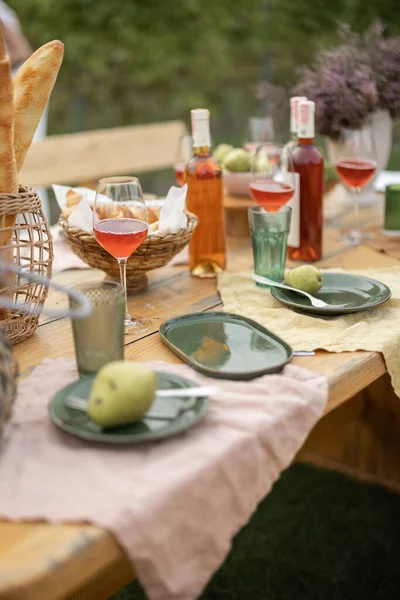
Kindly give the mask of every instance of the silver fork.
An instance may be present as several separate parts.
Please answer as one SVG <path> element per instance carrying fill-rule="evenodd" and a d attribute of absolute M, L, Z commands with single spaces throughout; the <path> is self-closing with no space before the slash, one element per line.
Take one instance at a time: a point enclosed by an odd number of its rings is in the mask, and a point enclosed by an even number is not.
<path fill-rule="evenodd" d="M 292 287 L 282 283 L 277 282 L 264 276 L 253 274 L 253 280 L 259 283 L 264 284 L 270 285 L 271 287 L 275 287 L 285 289 L 307 297 L 310 301 L 312 306 L 320 308 L 328 307 L 333 308 L 343 308 L 350 305 L 350 303 L 340 304 L 330 304 L 320 299 L 316 298 L 307 292 Z"/>

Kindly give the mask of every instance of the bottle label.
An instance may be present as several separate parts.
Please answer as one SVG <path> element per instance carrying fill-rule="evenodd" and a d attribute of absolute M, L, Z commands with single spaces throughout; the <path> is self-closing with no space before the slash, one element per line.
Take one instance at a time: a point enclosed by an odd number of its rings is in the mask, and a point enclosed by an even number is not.
<path fill-rule="evenodd" d="M 308 99 L 304 96 L 295 96 L 290 99 L 290 132 L 297 135 L 298 131 L 299 115 L 299 105 L 300 101 L 305 101 Z"/>
<path fill-rule="evenodd" d="M 211 147 L 211 142 L 209 122 L 209 111 L 206 109 L 195 109 L 191 111 L 192 134 L 193 140 L 193 147 Z"/>
<path fill-rule="evenodd" d="M 288 246 L 295 248 L 300 248 L 300 177 L 298 173 L 288 172 L 283 176 L 283 181 L 294 186 L 294 193 L 292 199 L 287 203 L 292 209 L 291 222 L 288 238 Z"/>
<path fill-rule="evenodd" d="M 311 101 L 300 101 L 299 106 L 298 138 L 310 139 L 314 137 L 315 132 L 314 121 L 315 103 Z"/>

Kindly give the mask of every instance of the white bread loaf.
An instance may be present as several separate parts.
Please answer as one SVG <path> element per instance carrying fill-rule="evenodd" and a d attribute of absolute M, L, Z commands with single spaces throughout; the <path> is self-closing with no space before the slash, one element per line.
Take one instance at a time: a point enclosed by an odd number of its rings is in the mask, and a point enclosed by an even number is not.
<path fill-rule="evenodd" d="M 42 46 L 31 55 L 20 68 L 14 78 L 14 147 L 17 168 L 18 172 L 22 165 L 53 88 L 63 59 L 64 45 L 57 39 Z"/>

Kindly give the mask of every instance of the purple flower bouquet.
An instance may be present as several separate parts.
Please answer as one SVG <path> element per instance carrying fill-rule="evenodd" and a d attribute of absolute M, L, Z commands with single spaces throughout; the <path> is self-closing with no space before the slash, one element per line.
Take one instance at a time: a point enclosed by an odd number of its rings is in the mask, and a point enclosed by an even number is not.
<path fill-rule="evenodd" d="M 379 109 L 387 109 L 393 118 L 400 118 L 400 37 L 383 38 L 383 26 L 379 23 L 374 23 L 362 37 L 353 33 L 347 25 L 342 25 L 338 31 L 342 41 L 341 46 L 321 52 L 312 67 L 301 67 L 299 71 L 300 81 L 294 88 L 295 95 L 305 95 L 316 103 L 316 128 L 318 132 L 334 140 L 339 138 L 342 130 L 346 128 L 359 129 L 365 124 L 371 113 Z"/>

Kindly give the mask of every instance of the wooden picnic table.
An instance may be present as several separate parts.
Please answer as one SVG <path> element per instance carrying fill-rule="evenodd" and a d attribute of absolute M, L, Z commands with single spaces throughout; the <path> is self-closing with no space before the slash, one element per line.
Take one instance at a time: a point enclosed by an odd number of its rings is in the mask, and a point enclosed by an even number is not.
<path fill-rule="evenodd" d="M 46 523 L 12 523 L 2 521 L 0 525 L 0 600 L 55 600 L 61 598 L 104 599 L 134 577 L 133 569 L 113 537 L 103 529 L 88 525 L 54 525 Z M 381 354 L 373 352 L 351 352 L 335 354 L 318 351 L 314 357 L 294 358 L 295 363 L 312 370 L 325 372 L 329 382 L 329 398 L 320 433 L 317 427 L 310 437 L 326 446 L 327 465 L 337 466 L 340 453 L 338 446 L 344 429 L 347 445 L 353 432 L 343 425 L 363 414 L 364 406 L 357 394 L 378 380 L 378 386 L 386 385 L 386 396 L 390 397 L 390 388 L 385 378 L 386 369 Z M 161 341 L 158 332 L 159 326 L 165 319 L 190 312 L 222 309 L 215 280 L 201 280 L 191 277 L 184 266 L 167 266 L 149 275 L 150 285 L 148 292 L 128 299 L 131 314 L 150 318 L 152 330 L 139 339 L 125 338 L 125 358 L 138 361 L 161 360 L 172 362 L 181 362 Z M 53 319 L 44 317 L 35 335 L 14 348 L 21 373 L 26 374 L 46 357 L 74 357 L 71 323 L 65 319 Z M 386 266 L 397 264 L 396 260 L 367 247 L 360 247 L 349 250 L 341 248 L 337 241 L 337 230 L 327 230 L 325 252 L 326 258 L 320 264 L 324 267 L 361 268 Z M 249 238 L 231 240 L 228 256 L 229 270 L 236 271 L 253 268 Z M 104 278 L 104 273 L 92 270 L 57 273 L 53 279 L 65 285 Z M 62 306 L 66 300 L 57 292 L 51 292 L 47 304 Z M 305 444 L 305 455 L 318 464 L 318 454 L 312 446 Z M 336 416 L 341 407 L 345 407 L 344 421 Z M 335 415 L 333 419 L 334 437 L 328 420 L 330 415 Z M 369 450 L 373 452 L 372 441 L 368 440 Z M 346 402 L 351 398 L 357 398 L 352 402 Z"/>

